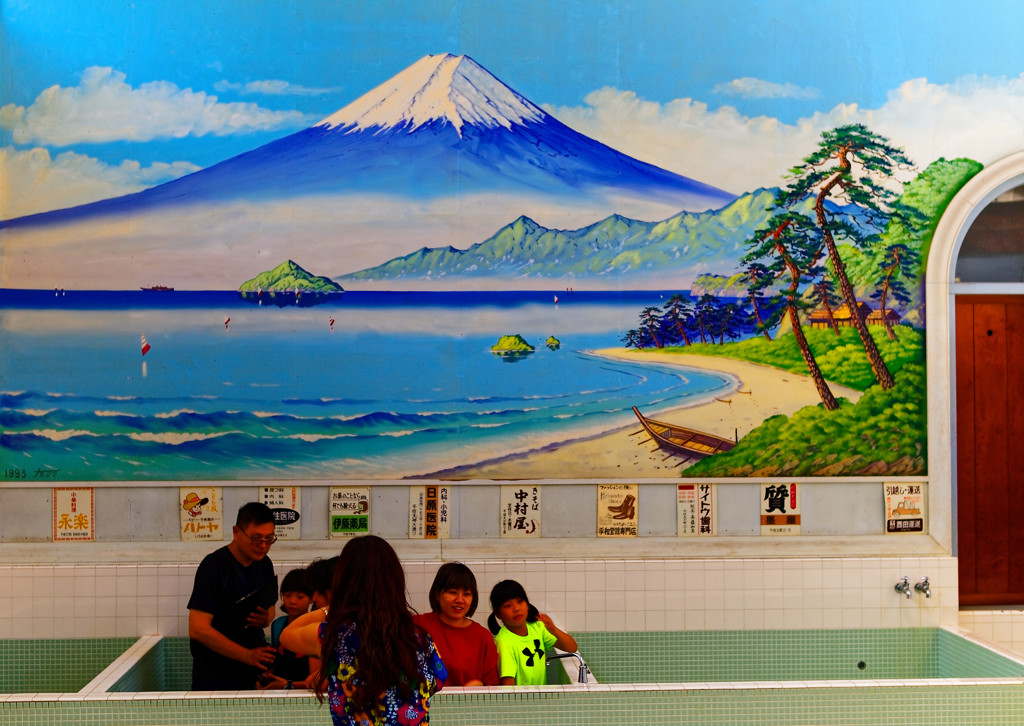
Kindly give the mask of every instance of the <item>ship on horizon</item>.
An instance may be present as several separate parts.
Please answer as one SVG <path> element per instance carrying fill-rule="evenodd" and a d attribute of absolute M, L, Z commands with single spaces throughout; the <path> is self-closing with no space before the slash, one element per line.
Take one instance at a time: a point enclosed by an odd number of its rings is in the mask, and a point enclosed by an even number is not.
<path fill-rule="evenodd" d="M 174 291 L 174 288 L 172 287 L 161 285 L 149 286 L 151 287 L 140 286 L 140 290 L 145 291 Z"/>

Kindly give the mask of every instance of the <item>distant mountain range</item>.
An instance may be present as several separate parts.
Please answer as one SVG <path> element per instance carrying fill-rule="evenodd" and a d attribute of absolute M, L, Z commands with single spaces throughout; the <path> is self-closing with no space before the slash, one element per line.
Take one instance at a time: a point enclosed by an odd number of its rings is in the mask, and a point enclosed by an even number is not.
<path fill-rule="evenodd" d="M 699 278 L 715 287 L 737 274 L 748 245 L 755 232 L 765 227 L 773 213 L 777 187 L 747 193 L 720 209 L 698 213 L 682 212 L 660 222 L 648 222 L 615 215 L 577 230 L 550 229 L 522 215 L 490 237 L 463 250 L 452 247 L 424 248 L 374 267 L 333 278 L 354 287 L 400 289 L 413 287 L 446 286 L 447 282 L 499 281 L 516 286 L 552 288 L 576 285 L 594 288 L 686 288 Z M 840 207 L 827 201 L 826 208 L 841 215 L 868 235 L 878 231 L 862 209 L 854 205 Z M 814 201 L 810 196 L 794 209 L 812 217 Z M 734 280 L 730 285 L 731 294 L 742 294 L 746 286 Z"/>
<path fill-rule="evenodd" d="M 761 189 L 742 196 L 721 209 L 700 213 L 683 212 L 655 224 L 616 215 L 578 230 L 551 230 L 522 215 L 491 237 L 462 251 L 453 247 L 425 248 L 369 269 L 335 278 L 345 283 L 387 283 L 390 288 L 419 283 L 494 278 L 519 281 L 540 280 L 601 286 L 620 285 L 629 287 L 663 280 L 677 287 L 704 272 L 734 273 L 751 235 L 766 223 L 774 203 L 776 189 Z"/>

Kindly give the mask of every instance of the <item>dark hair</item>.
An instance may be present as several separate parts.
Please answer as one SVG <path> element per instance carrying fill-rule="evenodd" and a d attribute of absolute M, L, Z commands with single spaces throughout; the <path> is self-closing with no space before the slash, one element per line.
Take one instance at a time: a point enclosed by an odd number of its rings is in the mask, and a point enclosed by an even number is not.
<path fill-rule="evenodd" d="M 472 602 L 467 611 L 467 617 L 472 617 L 476 610 L 478 603 L 478 590 L 475 576 L 469 567 L 459 562 L 451 562 L 440 565 L 429 591 L 429 601 L 433 612 L 440 612 L 439 598 L 442 593 L 450 589 L 469 590 L 472 594 Z"/>
<path fill-rule="evenodd" d="M 287 592 L 299 592 L 308 596 L 312 596 L 312 591 L 307 581 L 305 569 L 299 568 L 290 571 L 285 575 L 281 583 L 280 592 L 283 594 Z"/>
<path fill-rule="evenodd" d="M 329 595 L 331 590 L 335 568 L 339 559 L 338 555 L 327 559 L 318 558 L 312 561 L 306 570 L 306 578 L 307 584 L 312 593 L 320 593 Z"/>
<path fill-rule="evenodd" d="M 321 654 L 321 668 L 316 688 L 317 695 L 322 699 L 328 676 L 328 671 L 341 630 L 354 623 L 359 637 L 359 644 L 354 661 L 356 671 L 349 683 L 355 689 L 348 697 L 354 711 L 369 713 L 378 706 L 381 694 L 394 686 L 405 699 L 422 684 L 417 658 L 421 630 L 415 625 L 406 596 L 405 574 L 397 555 L 387 541 L 374 535 L 353 537 L 344 547 L 334 571 L 329 611 L 324 627 Z"/>
<path fill-rule="evenodd" d="M 260 502 L 249 502 L 242 506 L 238 511 L 235 525 L 243 530 L 251 524 L 261 525 L 275 522 L 274 516 L 272 510 L 266 505 Z"/>
<path fill-rule="evenodd" d="M 515 599 L 521 599 L 528 603 L 528 609 L 527 622 L 536 622 L 539 617 L 539 611 L 530 603 L 524 588 L 519 582 L 512 580 L 503 580 L 494 585 L 490 594 L 490 601 L 492 612 L 488 618 L 488 626 L 491 632 L 496 635 L 501 629 L 496 614 L 500 607 L 510 600 Z"/>

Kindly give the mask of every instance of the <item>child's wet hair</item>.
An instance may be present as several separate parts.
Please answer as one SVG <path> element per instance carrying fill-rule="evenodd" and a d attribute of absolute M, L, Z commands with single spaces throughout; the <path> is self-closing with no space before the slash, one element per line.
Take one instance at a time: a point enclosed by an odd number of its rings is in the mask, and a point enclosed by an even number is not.
<path fill-rule="evenodd" d="M 299 592 L 311 597 L 313 593 L 313 591 L 308 582 L 306 569 L 302 568 L 298 568 L 290 571 L 285 575 L 281 583 L 280 590 L 282 595 L 287 592 Z"/>
<path fill-rule="evenodd" d="M 307 569 L 306 579 L 312 595 L 313 593 L 330 594 L 335 567 L 339 559 L 338 555 L 327 559 L 318 558 L 312 561 Z"/>
<path fill-rule="evenodd" d="M 488 617 L 488 626 L 492 634 L 497 634 L 501 629 L 496 614 L 500 607 L 510 600 L 515 599 L 520 599 L 528 603 L 527 622 L 533 623 L 539 619 L 539 612 L 536 607 L 531 604 L 523 586 L 519 582 L 512 580 L 503 580 L 494 585 L 490 594 L 491 613 Z"/>

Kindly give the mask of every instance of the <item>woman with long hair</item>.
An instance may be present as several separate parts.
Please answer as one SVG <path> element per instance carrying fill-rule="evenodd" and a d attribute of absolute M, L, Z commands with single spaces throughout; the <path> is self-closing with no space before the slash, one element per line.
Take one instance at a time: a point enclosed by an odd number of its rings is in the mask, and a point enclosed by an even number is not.
<path fill-rule="evenodd" d="M 393 548 L 379 536 L 367 535 L 348 540 L 335 567 L 329 606 L 301 616 L 285 628 L 281 635 L 281 643 L 293 652 L 320 657 L 322 666 L 315 691 L 322 701 L 326 692 L 335 726 L 382 726 L 427 724 L 429 720 L 429 697 L 439 689 L 447 674 L 429 635 L 415 625 L 407 600 L 404 570 Z"/>

